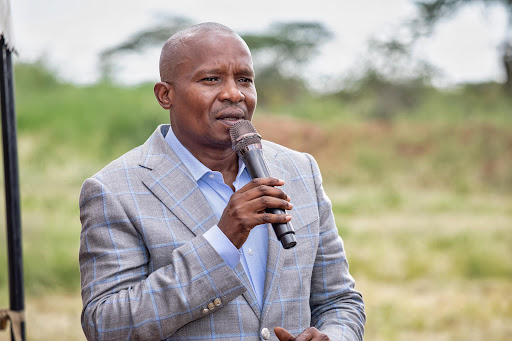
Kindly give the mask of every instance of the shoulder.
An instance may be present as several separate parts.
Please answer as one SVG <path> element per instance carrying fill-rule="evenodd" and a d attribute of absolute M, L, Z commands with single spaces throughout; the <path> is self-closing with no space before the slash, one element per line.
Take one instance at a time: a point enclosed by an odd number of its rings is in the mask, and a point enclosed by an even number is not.
<path fill-rule="evenodd" d="M 98 180 L 101 182 L 105 182 L 101 180 L 106 180 L 113 177 L 117 174 L 124 173 L 126 170 L 131 169 L 140 168 L 139 164 L 142 157 L 142 146 L 138 146 L 119 157 L 109 163 L 96 173 L 90 177 Z"/>
<path fill-rule="evenodd" d="M 265 158 L 268 164 L 281 169 L 283 172 L 290 173 L 290 175 L 309 174 L 316 175 L 318 167 L 316 162 L 313 156 L 307 153 L 294 150 L 270 141 L 264 140 L 262 142 Z"/>
<path fill-rule="evenodd" d="M 136 160 L 139 160 L 141 145 L 116 159 L 111 162 L 95 174 L 85 180 L 82 185 L 79 202 L 80 202 L 80 208 L 92 199 L 118 193 L 127 192 L 130 187 L 130 179 L 132 179 L 143 176 L 142 169 Z"/>
<path fill-rule="evenodd" d="M 168 158 L 170 148 L 162 135 L 166 132 L 166 126 L 159 126 L 149 138 L 141 145 L 129 151 L 112 161 L 88 179 L 95 179 L 104 184 L 108 184 L 114 182 L 125 181 L 139 177 L 144 175 L 158 165 L 162 158 Z"/>
<path fill-rule="evenodd" d="M 267 157 L 275 158 L 283 160 L 288 159 L 292 159 L 294 160 L 308 162 L 310 155 L 306 153 L 294 150 L 276 143 L 266 140 L 262 140 L 262 144 L 265 155 Z"/>

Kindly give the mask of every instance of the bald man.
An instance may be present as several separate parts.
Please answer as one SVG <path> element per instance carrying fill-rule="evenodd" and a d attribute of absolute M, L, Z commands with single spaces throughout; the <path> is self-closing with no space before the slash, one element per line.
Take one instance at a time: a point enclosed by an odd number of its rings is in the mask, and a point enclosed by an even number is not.
<path fill-rule="evenodd" d="M 160 81 L 154 85 L 154 94 L 159 104 L 169 112 L 170 124 L 159 126 L 144 144 L 124 155 L 84 182 L 80 197 L 80 217 L 82 225 L 80 255 L 83 306 L 82 325 L 88 340 L 363 340 L 365 322 L 364 305 L 349 271 L 342 241 L 338 234 L 329 201 L 324 192 L 318 166 L 310 155 L 297 152 L 264 140 L 262 149 L 272 177 L 251 180 L 246 167 L 231 147 L 229 128 L 241 119 L 251 120 L 257 103 L 251 54 L 246 44 L 233 30 L 217 23 L 204 23 L 174 34 L 163 46 L 160 61 Z M 270 224 L 293 221 L 298 243 L 294 248 L 284 250 Z M 287 214 L 265 214 L 265 208 L 282 208 Z"/>

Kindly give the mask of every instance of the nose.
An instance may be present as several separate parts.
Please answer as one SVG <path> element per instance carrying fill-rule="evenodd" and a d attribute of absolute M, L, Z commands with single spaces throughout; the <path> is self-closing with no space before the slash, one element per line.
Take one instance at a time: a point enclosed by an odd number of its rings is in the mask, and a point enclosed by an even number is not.
<path fill-rule="evenodd" d="M 244 95 L 240 86 L 236 80 L 232 79 L 230 79 L 224 83 L 219 99 L 222 101 L 229 101 L 233 103 L 236 103 L 241 102 L 245 100 L 245 95 Z"/>

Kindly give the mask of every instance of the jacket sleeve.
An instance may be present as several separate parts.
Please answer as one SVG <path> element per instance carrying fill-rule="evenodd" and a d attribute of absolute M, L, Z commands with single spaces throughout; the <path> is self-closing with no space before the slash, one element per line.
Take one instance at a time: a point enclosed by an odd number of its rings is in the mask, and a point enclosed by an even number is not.
<path fill-rule="evenodd" d="M 160 340 L 169 337 L 185 324 L 213 313 L 247 290 L 233 270 L 229 267 L 202 236 L 197 236 L 175 248 L 169 256 L 168 265 L 154 270 L 149 268 L 149 253 L 142 236 L 135 227 L 133 219 L 126 211 L 116 195 L 99 180 L 91 177 L 84 182 L 80 196 L 80 217 L 82 225 L 79 256 L 83 306 L 82 317 L 82 326 L 88 340 Z"/>
<path fill-rule="evenodd" d="M 322 178 L 317 164 L 313 157 L 306 154 L 311 163 L 315 184 L 318 203 L 320 232 L 318 248 L 312 276 L 310 304 L 312 317 L 312 325 L 329 336 L 330 340 L 363 340 L 366 317 L 364 311 L 364 304 L 361 294 L 354 289 L 355 283 L 350 273 L 342 239 L 339 235 L 334 219 L 331 202 L 326 195 L 322 186 Z"/>

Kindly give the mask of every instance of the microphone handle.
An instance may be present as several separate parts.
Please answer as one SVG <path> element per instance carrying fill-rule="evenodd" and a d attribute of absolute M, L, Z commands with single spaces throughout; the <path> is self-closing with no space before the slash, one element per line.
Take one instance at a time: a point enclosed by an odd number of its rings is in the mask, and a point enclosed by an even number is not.
<path fill-rule="evenodd" d="M 260 178 L 269 177 L 270 175 L 266 162 L 265 162 L 261 148 L 253 148 L 244 151 L 243 155 L 240 153 L 249 172 L 252 178 Z M 273 228 L 277 237 L 281 242 L 284 248 L 287 249 L 294 247 L 297 242 L 295 236 L 295 232 L 290 221 L 287 223 L 272 223 Z M 272 214 L 285 214 L 284 210 L 277 208 L 267 208 L 265 211 Z"/>

